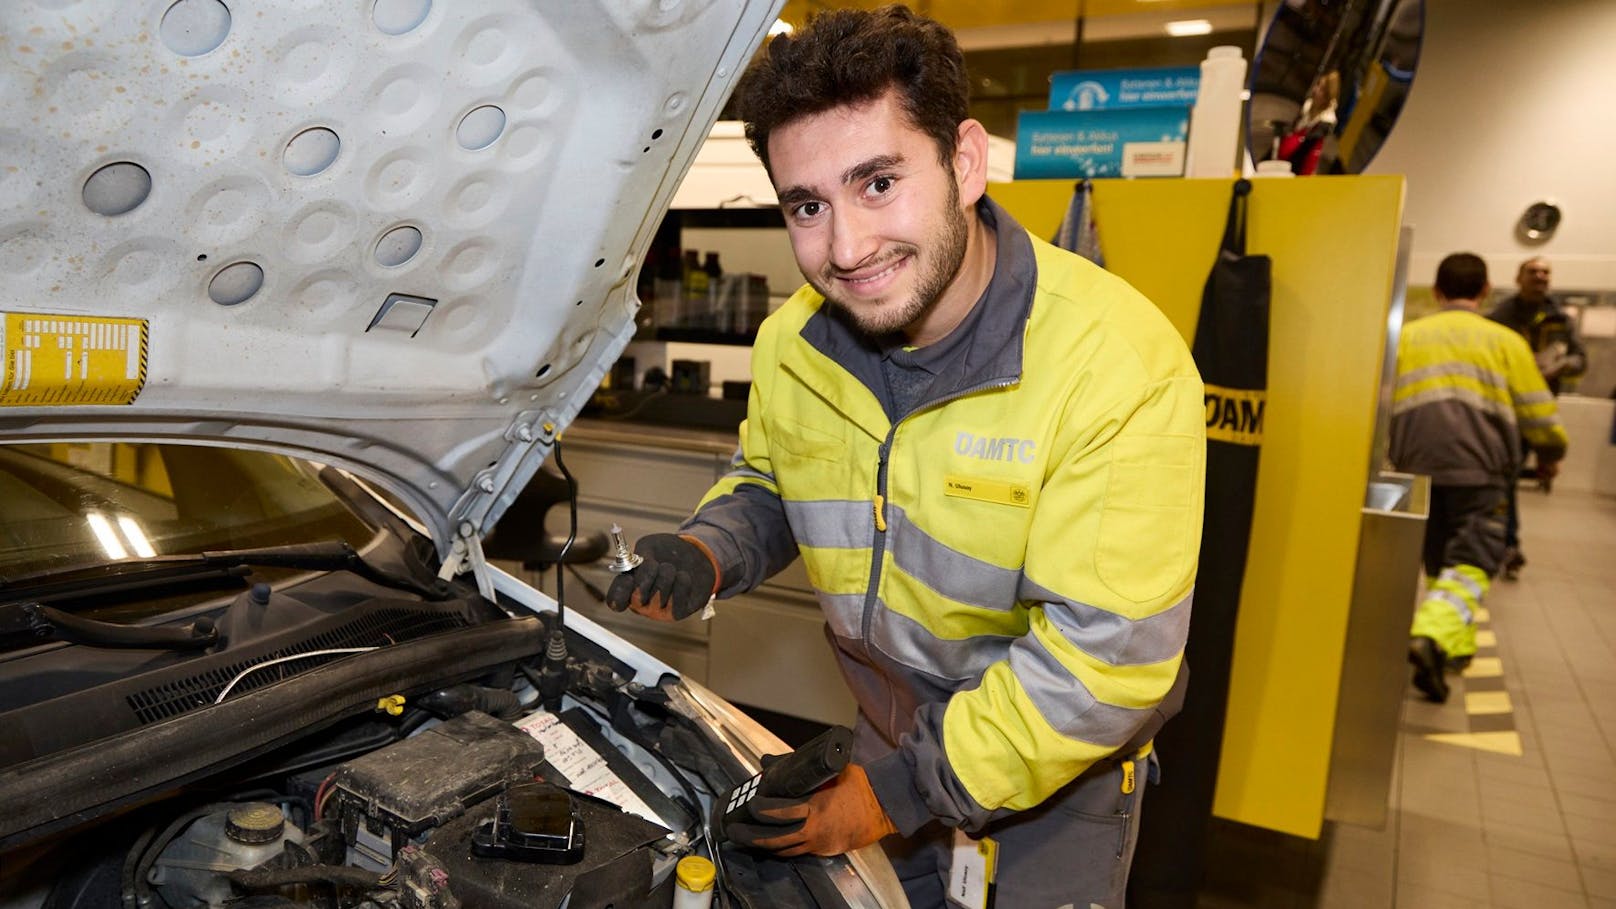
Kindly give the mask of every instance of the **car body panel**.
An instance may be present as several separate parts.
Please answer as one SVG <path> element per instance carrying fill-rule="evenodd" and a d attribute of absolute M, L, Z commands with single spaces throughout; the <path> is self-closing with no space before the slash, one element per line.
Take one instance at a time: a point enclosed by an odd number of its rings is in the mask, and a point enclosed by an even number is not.
<path fill-rule="evenodd" d="M 6 368 L 0 390 L 0 432 L 13 439 L 179 439 L 271 450 L 339 466 L 384 485 L 420 515 L 443 554 L 463 528 L 485 533 L 534 472 L 633 333 L 634 273 L 669 202 L 746 60 L 774 21 L 780 2 L 615 0 L 593 2 L 377 0 L 228 4 L 215 0 L 85 0 L 62 12 L 53 4 L 6 4 L 0 26 L 0 308 Z"/>

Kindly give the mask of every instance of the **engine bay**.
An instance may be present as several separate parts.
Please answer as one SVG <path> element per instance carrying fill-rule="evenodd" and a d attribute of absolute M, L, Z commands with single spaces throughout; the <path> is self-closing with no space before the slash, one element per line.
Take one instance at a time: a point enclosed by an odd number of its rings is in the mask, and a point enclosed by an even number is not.
<path fill-rule="evenodd" d="M 277 909 L 453 909 L 457 907 L 665 907 L 672 904 L 675 864 L 685 856 L 715 857 L 706 819 L 718 797 L 755 772 L 674 675 L 653 686 L 635 682 L 634 671 L 588 639 L 568 630 L 567 691 L 560 711 L 543 710 L 539 697 L 540 657 L 499 662 L 470 679 L 376 698 L 372 708 L 278 747 L 248 751 L 247 760 L 164 791 L 131 796 L 117 814 L 63 829 L 0 854 L 0 891 L 19 895 L 15 906 L 173 909 L 202 906 Z M 849 906 L 834 879 L 847 873 L 846 859 L 781 859 L 724 845 L 717 852 L 719 906 Z M 477 629 L 450 629 L 413 644 L 445 644 L 509 623 L 529 642 L 541 638 L 553 615 L 482 622 Z M 339 663 L 219 704 L 214 710 L 261 700 L 308 696 L 297 685 L 318 685 Z M 82 747 L 103 757 L 153 729 L 146 727 Z M 206 721 L 209 710 L 169 720 L 169 724 Z"/>

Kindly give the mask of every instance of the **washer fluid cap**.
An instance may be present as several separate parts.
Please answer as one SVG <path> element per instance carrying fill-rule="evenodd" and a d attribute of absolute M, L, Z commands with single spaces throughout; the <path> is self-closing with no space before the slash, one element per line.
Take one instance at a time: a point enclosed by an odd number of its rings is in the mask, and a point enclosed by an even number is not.
<path fill-rule="evenodd" d="M 716 868 L 710 860 L 701 856 L 691 855 L 680 859 L 676 866 L 676 877 L 678 886 L 693 892 L 702 892 L 713 888 L 716 876 Z"/>
<path fill-rule="evenodd" d="M 284 815 L 279 807 L 265 803 L 247 803 L 229 810 L 224 831 L 232 841 L 248 845 L 256 845 L 274 842 L 283 835 L 285 823 Z"/>

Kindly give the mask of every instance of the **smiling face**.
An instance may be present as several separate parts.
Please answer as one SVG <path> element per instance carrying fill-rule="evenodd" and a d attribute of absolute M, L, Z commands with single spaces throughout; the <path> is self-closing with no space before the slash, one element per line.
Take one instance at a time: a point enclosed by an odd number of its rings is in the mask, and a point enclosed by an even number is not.
<path fill-rule="evenodd" d="M 991 273 L 992 257 L 982 255 L 987 233 L 973 212 L 985 184 L 975 173 L 975 120 L 962 125 L 960 147 L 947 167 L 940 162 L 937 143 L 909 123 L 891 92 L 871 102 L 839 107 L 799 118 L 773 131 L 768 144 L 771 169 L 797 263 L 808 282 L 833 305 L 846 312 L 861 330 L 873 336 L 903 331 L 913 343 L 924 345 L 945 335 L 970 311 Z"/>

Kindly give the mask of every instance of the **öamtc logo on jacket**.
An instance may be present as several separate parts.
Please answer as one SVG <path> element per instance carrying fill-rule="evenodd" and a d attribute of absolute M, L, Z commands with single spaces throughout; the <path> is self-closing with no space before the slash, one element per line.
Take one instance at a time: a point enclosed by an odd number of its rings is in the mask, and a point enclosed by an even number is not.
<path fill-rule="evenodd" d="M 1037 441 L 1013 437 L 998 437 L 980 436 L 967 432 L 958 432 L 956 439 L 955 450 L 957 454 L 975 459 L 994 461 L 1032 463 L 1036 456 Z"/>
<path fill-rule="evenodd" d="M 1264 390 L 1237 389 L 1205 385 L 1206 431 L 1207 439 L 1237 444 L 1254 446 L 1261 445 L 1266 395 Z"/>

